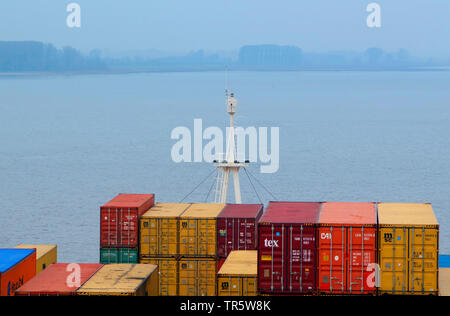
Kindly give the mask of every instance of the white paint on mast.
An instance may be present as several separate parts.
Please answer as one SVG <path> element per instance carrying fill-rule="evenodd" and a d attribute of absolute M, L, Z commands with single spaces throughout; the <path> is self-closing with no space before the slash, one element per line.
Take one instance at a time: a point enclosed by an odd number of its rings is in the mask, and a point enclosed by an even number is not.
<path fill-rule="evenodd" d="M 227 111 L 230 116 L 230 123 L 228 145 L 223 160 L 215 160 L 214 163 L 218 170 L 215 197 L 215 203 L 225 203 L 227 202 L 230 174 L 233 176 L 233 180 L 235 197 L 235 203 L 239 204 L 242 203 L 240 187 L 239 174 L 240 168 L 245 167 L 246 163 L 237 161 L 235 141 L 234 118 L 237 108 L 237 101 L 234 97 L 234 94 L 226 90 L 226 95 Z"/>

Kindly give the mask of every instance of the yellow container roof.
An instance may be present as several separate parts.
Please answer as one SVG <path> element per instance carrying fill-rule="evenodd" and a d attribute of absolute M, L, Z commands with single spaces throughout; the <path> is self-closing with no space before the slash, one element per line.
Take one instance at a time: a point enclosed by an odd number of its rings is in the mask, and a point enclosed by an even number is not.
<path fill-rule="evenodd" d="M 192 204 L 181 216 L 181 218 L 216 218 L 221 212 L 226 205 L 227 204 L 214 204 L 202 203 L 198 203 L 196 204 Z"/>
<path fill-rule="evenodd" d="M 77 292 L 86 293 L 134 293 L 146 282 L 151 275 L 157 268 L 157 266 L 152 264 L 109 264 L 104 266 L 83 285 Z"/>
<path fill-rule="evenodd" d="M 403 225 L 418 226 L 439 225 L 437 220 L 434 214 L 431 204 L 427 203 L 422 204 L 416 203 L 378 203 L 378 217 L 380 225 Z"/>
<path fill-rule="evenodd" d="M 14 248 L 23 249 L 36 249 L 36 258 L 38 259 L 45 255 L 54 249 L 57 248 L 57 245 L 31 245 L 22 244 L 18 245 Z"/>
<path fill-rule="evenodd" d="M 218 273 L 219 276 L 223 275 L 232 276 L 257 276 L 257 269 L 258 252 L 255 250 L 247 250 L 245 251 L 232 251 L 228 257 Z"/>
<path fill-rule="evenodd" d="M 171 217 L 178 217 L 192 204 L 184 203 L 158 203 L 148 211 L 141 217 L 146 218 L 150 218 Z"/>

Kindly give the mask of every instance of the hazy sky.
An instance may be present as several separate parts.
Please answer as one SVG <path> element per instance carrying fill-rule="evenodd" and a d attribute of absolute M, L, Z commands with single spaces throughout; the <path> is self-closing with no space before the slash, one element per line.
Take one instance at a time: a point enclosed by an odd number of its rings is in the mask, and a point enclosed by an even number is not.
<path fill-rule="evenodd" d="M 373 1 L 357 0 L 126 0 L 0 0 L 0 40 L 34 40 L 54 43 L 58 47 L 69 45 L 84 51 L 96 48 L 115 51 L 156 49 L 165 51 L 182 52 L 197 49 L 220 50 L 234 50 L 245 44 L 282 44 L 297 45 L 306 51 L 361 50 L 375 46 L 388 50 L 407 49 L 413 54 L 423 56 L 450 57 L 450 0 L 376 0 L 381 6 L 382 28 L 371 29 L 366 26 L 366 6 Z M 66 26 L 66 5 L 76 1 L 81 7 L 81 29 L 71 29 Z"/>

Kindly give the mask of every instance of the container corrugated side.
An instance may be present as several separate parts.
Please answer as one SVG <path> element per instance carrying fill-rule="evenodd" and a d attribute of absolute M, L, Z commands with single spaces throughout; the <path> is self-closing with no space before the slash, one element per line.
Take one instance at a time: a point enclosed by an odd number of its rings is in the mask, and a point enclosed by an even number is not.
<path fill-rule="evenodd" d="M 191 204 L 173 203 L 158 203 L 148 211 L 141 217 L 140 224 L 140 258 L 163 257 L 175 257 L 179 255 L 179 218 L 190 205 Z"/>
<path fill-rule="evenodd" d="M 110 264 L 104 266 L 81 287 L 77 291 L 77 295 L 88 296 L 158 296 L 159 292 L 159 283 L 158 266 L 151 264 Z"/>
<path fill-rule="evenodd" d="M 13 296 L 17 290 L 36 275 L 36 251 L 33 249 L 0 249 L 0 296 Z"/>
<path fill-rule="evenodd" d="M 257 224 L 263 213 L 263 204 L 228 204 L 217 218 L 217 256 L 221 258 L 225 258 L 234 250 L 252 250 L 257 249 Z"/>
<path fill-rule="evenodd" d="M 318 289 L 320 293 L 333 294 L 365 294 L 376 295 L 376 284 L 372 281 L 377 261 L 377 220 L 375 203 L 333 202 L 323 203 L 319 220 L 318 241 Z"/>
<path fill-rule="evenodd" d="M 137 248 L 102 248 L 100 251 L 100 263 L 105 264 L 122 264 L 120 263 L 129 264 L 135 264 L 139 263 L 139 254 Z"/>
<path fill-rule="evenodd" d="M 159 296 L 178 296 L 178 260 L 175 258 L 148 258 L 146 259 L 141 259 L 140 263 L 145 264 L 151 264 L 158 265 L 159 269 Z"/>
<path fill-rule="evenodd" d="M 274 294 L 307 294 L 316 292 L 317 250 L 316 240 L 317 232 L 317 223 L 320 213 L 321 203 L 309 202 L 270 202 L 265 213 L 259 222 L 258 227 L 259 248 L 258 257 L 258 289 L 261 293 Z"/>
<path fill-rule="evenodd" d="M 209 258 L 183 258 L 179 260 L 179 296 L 216 296 L 216 260 Z"/>
<path fill-rule="evenodd" d="M 36 249 L 36 274 L 38 274 L 51 265 L 57 262 L 57 245 L 30 245 L 20 244 L 14 248 L 23 249 Z"/>
<path fill-rule="evenodd" d="M 187 257 L 216 257 L 216 249 L 217 245 L 216 241 L 217 235 L 217 217 L 226 205 L 224 204 L 214 204 L 201 203 L 197 204 L 192 204 L 180 217 L 180 240 L 179 242 L 180 256 Z"/>
<path fill-rule="evenodd" d="M 257 285 L 257 276 L 236 276 L 218 275 L 217 277 L 218 291 L 217 289 L 218 296 L 258 296 Z"/>
<path fill-rule="evenodd" d="M 378 203 L 378 210 L 379 230 L 378 234 L 380 275 L 380 294 L 403 295 L 437 295 L 439 291 L 438 275 L 439 235 L 439 226 L 430 204 L 396 203 Z"/>
<path fill-rule="evenodd" d="M 16 296 L 73 296 L 79 287 L 75 282 L 72 284 L 67 282 L 69 280 L 77 281 L 77 278 L 72 278 L 79 273 L 79 285 L 81 286 L 91 278 L 103 265 L 101 264 L 87 264 L 73 263 L 71 264 L 53 264 L 29 281 L 16 292 Z"/>
<path fill-rule="evenodd" d="M 139 219 L 144 213 L 154 205 L 154 194 L 119 194 L 117 197 L 100 207 L 100 248 L 111 247 L 116 247 L 135 248 L 139 247 L 138 238 L 139 240 Z"/>
<path fill-rule="evenodd" d="M 218 288 L 217 290 L 218 296 L 257 296 L 257 287 L 258 255 L 256 250 L 251 251 L 232 251 L 221 268 L 217 275 L 217 282 Z"/>

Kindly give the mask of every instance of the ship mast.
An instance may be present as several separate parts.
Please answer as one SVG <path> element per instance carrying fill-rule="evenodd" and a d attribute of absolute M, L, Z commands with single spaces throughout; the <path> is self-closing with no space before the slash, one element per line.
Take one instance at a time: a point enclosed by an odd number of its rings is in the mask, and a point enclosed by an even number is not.
<path fill-rule="evenodd" d="M 238 161 L 237 159 L 235 141 L 234 118 L 237 108 L 237 101 L 234 97 L 234 94 L 226 90 L 226 98 L 227 112 L 229 113 L 230 117 L 229 138 L 227 144 L 226 152 L 222 160 L 214 160 L 214 164 L 217 169 L 217 179 L 215 195 L 215 203 L 226 203 L 227 200 L 230 175 L 233 176 L 235 199 L 235 203 L 239 204 L 242 203 L 239 176 L 239 170 L 246 166 L 247 161 L 244 163 Z"/>

